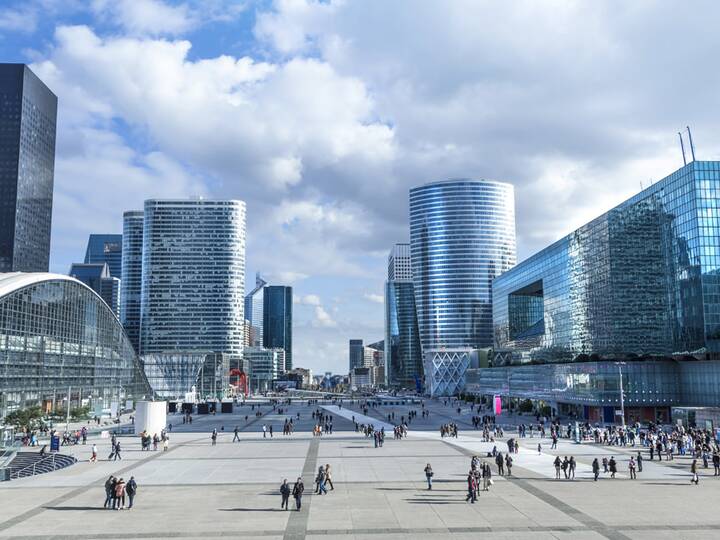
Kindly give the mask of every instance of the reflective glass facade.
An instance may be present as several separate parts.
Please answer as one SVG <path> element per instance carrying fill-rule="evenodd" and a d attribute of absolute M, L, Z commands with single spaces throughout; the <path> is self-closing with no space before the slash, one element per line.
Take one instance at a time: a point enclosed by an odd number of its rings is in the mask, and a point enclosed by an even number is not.
<path fill-rule="evenodd" d="M 113 311 L 118 317 L 119 311 L 120 279 L 111 276 L 107 263 L 102 262 L 100 263 L 75 263 L 71 265 L 69 275 L 87 285 L 99 295 Z"/>
<path fill-rule="evenodd" d="M 145 202 L 142 259 L 141 317 L 140 348 L 142 355 L 176 351 L 209 351 L 238 356 L 242 355 L 244 326 L 245 215 L 245 202 L 235 200 L 217 201 L 200 200 L 149 200 Z"/>
<path fill-rule="evenodd" d="M 514 193 L 512 185 L 495 181 L 461 179 L 432 183 L 410 190 L 410 227 L 412 270 L 419 331 L 423 352 L 445 348 L 476 348 L 492 346 L 493 339 L 491 281 L 516 263 Z"/>
<path fill-rule="evenodd" d="M 122 234 L 91 234 L 89 237 L 84 262 L 87 263 L 107 263 L 109 270 L 111 276 L 120 279 L 122 278 Z"/>
<path fill-rule="evenodd" d="M 122 274 L 121 281 L 122 285 L 120 293 L 120 319 L 135 350 L 139 352 L 141 294 L 142 282 L 142 263 L 144 216 L 143 211 L 128 211 L 123 213 L 122 258 L 121 268 Z"/>
<path fill-rule="evenodd" d="M 292 287 L 286 286 L 265 286 L 263 293 L 263 346 L 269 349 L 280 348 L 285 351 L 284 359 L 285 369 L 289 370 L 293 368 L 292 357 Z"/>
<path fill-rule="evenodd" d="M 263 305 L 264 301 L 263 294 L 263 290 L 267 283 L 258 272 L 256 276 L 255 286 L 251 292 L 245 297 L 245 318 L 249 321 L 251 328 L 251 346 L 262 346 L 263 340 Z"/>
<path fill-rule="evenodd" d="M 75 407 L 81 400 L 101 401 L 108 408 L 111 399 L 117 400 L 120 396 L 140 398 L 149 395 L 149 388 L 139 372 L 135 353 L 121 325 L 113 313 L 97 294 L 85 285 L 69 277 L 52 274 L 10 273 L 0 275 L 0 416 L 11 410 L 37 404 L 49 410 L 54 405 L 61 406 L 70 389 L 71 401 Z"/>
<path fill-rule="evenodd" d="M 47 272 L 49 263 L 57 108 L 57 98 L 27 66 L 22 64 L 0 64 L 0 272 Z"/>
<path fill-rule="evenodd" d="M 385 299 L 385 323 L 386 333 L 384 343 L 387 384 L 407 388 L 416 388 L 415 377 L 422 377 L 422 358 L 415 306 L 414 289 L 413 282 L 408 280 L 392 280 L 386 282 Z"/>
<path fill-rule="evenodd" d="M 143 355 L 141 359 L 144 371 L 148 381 L 157 396 L 164 399 L 185 399 L 186 394 L 194 390 L 201 399 L 212 398 L 220 398 L 226 396 L 229 382 L 230 359 L 228 355 L 217 353 L 189 352 L 174 352 L 172 353 Z"/>
<path fill-rule="evenodd" d="M 507 363 L 547 363 L 626 358 L 647 355 L 674 356 L 692 356 L 699 359 L 716 358 L 720 348 L 720 162 L 695 162 L 689 164 L 518 265 L 493 282 L 496 365 Z"/>

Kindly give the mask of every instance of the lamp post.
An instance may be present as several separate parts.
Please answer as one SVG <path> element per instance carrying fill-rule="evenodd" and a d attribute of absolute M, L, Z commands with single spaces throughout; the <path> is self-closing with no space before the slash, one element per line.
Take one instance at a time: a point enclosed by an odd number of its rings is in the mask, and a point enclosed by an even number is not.
<path fill-rule="evenodd" d="M 619 382 L 620 398 L 620 402 L 622 421 L 622 426 L 624 430 L 626 427 L 625 419 L 624 398 L 623 384 L 622 371 L 622 366 L 625 365 L 625 362 L 615 362 L 619 370 Z"/>

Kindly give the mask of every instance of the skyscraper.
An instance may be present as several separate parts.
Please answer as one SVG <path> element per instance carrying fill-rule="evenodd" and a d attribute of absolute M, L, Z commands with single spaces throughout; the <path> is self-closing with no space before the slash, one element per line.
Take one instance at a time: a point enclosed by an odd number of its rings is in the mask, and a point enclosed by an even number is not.
<path fill-rule="evenodd" d="M 122 324 L 135 351 L 139 353 L 140 337 L 140 320 L 141 298 L 144 215 L 143 211 L 128 211 L 123 213 L 122 256 L 122 262 L 121 266 L 122 274 L 121 281 L 122 285 L 120 295 L 120 316 Z"/>
<path fill-rule="evenodd" d="M 411 265 L 410 244 L 402 243 L 394 245 L 388 257 L 388 275 L 385 290 L 385 349 L 384 353 L 386 382 L 389 386 L 399 386 L 409 388 L 416 388 L 416 377 L 422 376 L 422 357 L 419 338 Z"/>
<path fill-rule="evenodd" d="M 49 260 L 54 169 L 57 108 L 57 98 L 37 76 L 25 64 L 0 64 L 0 272 L 48 272 Z"/>
<path fill-rule="evenodd" d="M 89 237 L 85 256 L 84 263 L 88 264 L 97 263 L 107 263 L 111 277 L 122 279 L 122 234 L 91 234 Z"/>
<path fill-rule="evenodd" d="M 245 203 L 237 200 L 220 201 L 197 199 L 193 200 L 145 200 L 142 258 L 142 272 L 140 350 L 141 354 L 160 353 L 171 351 L 204 351 L 241 356 L 243 349 L 244 316 L 243 309 L 245 258 Z"/>
<path fill-rule="evenodd" d="M 286 286 L 265 286 L 263 294 L 263 347 L 268 348 L 282 348 L 285 352 L 285 371 L 293 368 L 292 359 L 292 287 Z"/>
<path fill-rule="evenodd" d="M 349 339 L 349 372 L 352 372 L 354 368 L 363 367 L 364 365 L 364 345 L 362 339 Z"/>
<path fill-rule="evenodd" d="M 267 283 L 258 272 L 256 275 L 255 286 L 251 292 L 245 296 L 245 307 L 244 305 L 245 318 L 249 321 L 251 329 L 251 341 L 250 346 L 262 346 L 263 342 L 263 290 Z"/>
<path fill-rule="evenodd" d="M 418 325 L 423 356 L 427 389 L 433 395 L 450 395 L 461 390 L 473 350 L 492 346 L 493 340 L 491 283 L 493 279 L 516 264 L 516 254 L 513 185 L 487 180 L 458 179 L 430 183 L 410 190 L 410 225 L 412 270 Z"/>
<path fill-rule="evenodd" d="M 120 279 L 111 276 L 109 268 L 107 263 L 75 263 L 71 265 L 69 275 L 87 285 L 97 293 L 113 311 L 116 317 L 119 316 L 120 303 L 119 299 L 121 287 L 120 286 Z"/>

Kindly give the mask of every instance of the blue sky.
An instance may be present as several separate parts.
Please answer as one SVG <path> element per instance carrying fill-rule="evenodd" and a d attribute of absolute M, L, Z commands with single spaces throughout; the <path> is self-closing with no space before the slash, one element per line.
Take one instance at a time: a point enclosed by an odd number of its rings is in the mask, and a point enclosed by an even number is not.
<path fill-rule="evenodd" d="M 27 62 L 60 98 L 51 266 L 63 274 L 82 255 L 89 232 L 120 232 L 122 211 L 140 207 L 144 198 L 199 195 L 244 199 L 248 204 L 247 289 L 259 269 L 274 283 L 295 286 L 295 363 L 320 371 L 346 371 L 348 338 L 382 339 L 382 294 L 387 252 L 393 243 L 407 240 L 407 192 L 411 186 L 447 177 L 468 176 L 509 181 L 515 185 L 519 256 L 520 260 L 639 190 L 640 183 L 663 177 L 682 165 L 676 132 L 691 124 L 699 159 L 717 159 L 718 73 L 714 68 L 720 37 L 709 25 L 697 25 L 696 15 L 714 21 L 720 9 L 714 2 L 695 2 L 692 11 L 653 1 L 588 3 L 574 2 L 451 0 L 236 1 L 224 0 L 3 0 L 0 4 L 0 55 L 2 61 Z M 676 38 L 681 28 L 694 28 L 691 38 Z"/>

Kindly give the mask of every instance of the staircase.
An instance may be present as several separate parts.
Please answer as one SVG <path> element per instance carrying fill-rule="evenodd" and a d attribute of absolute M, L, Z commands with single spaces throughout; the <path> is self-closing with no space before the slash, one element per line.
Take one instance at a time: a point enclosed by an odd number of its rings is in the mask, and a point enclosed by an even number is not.
<path fill-rule="evenodd" d="M 76 458 L 71 456 L 55 453 L 42 455 L 38 452 L 18 452 L 15 457 L 8 465 L 10 479 L 15 479 L 50 472 L 70 466 L 77 462 Z"/>

